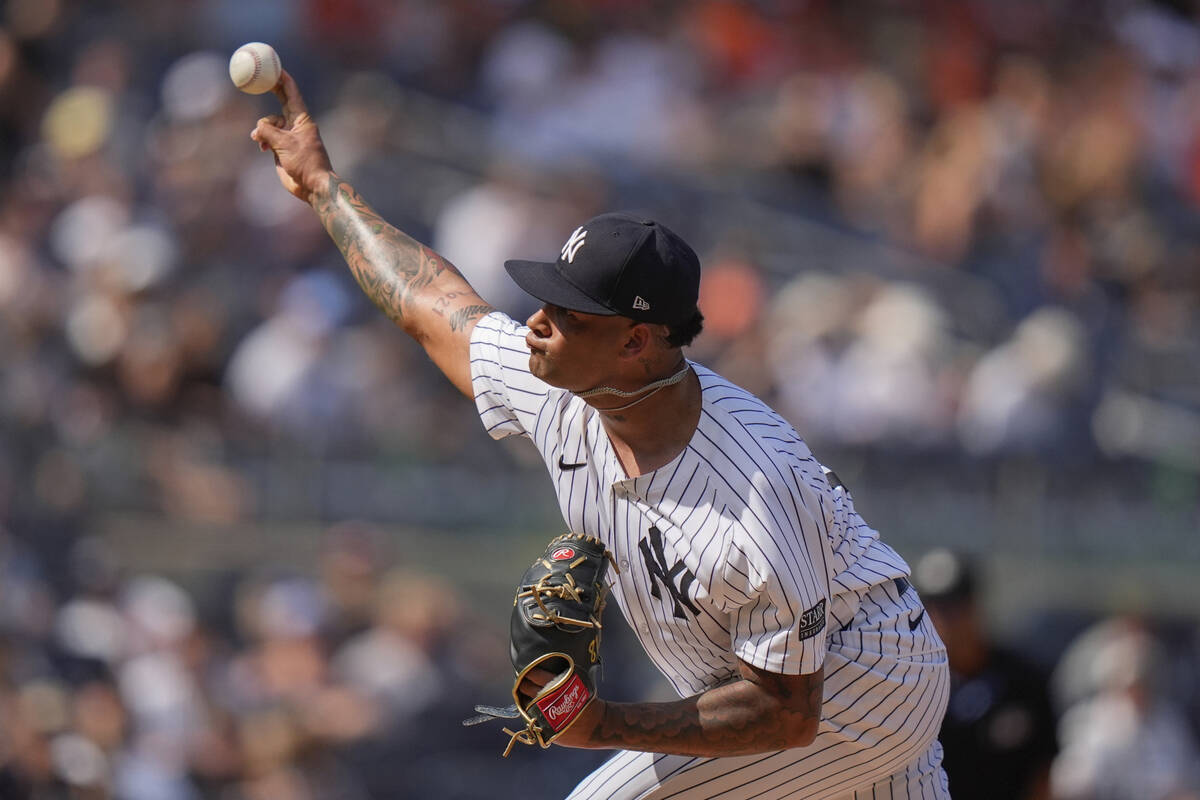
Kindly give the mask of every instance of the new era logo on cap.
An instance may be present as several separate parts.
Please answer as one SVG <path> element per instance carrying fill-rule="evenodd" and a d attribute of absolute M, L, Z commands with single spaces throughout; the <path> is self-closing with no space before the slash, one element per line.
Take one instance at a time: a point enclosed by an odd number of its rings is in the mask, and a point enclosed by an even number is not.
<path fill-rule="evenodd" d="M 544 302 L 564 308 L 593 314 L 626 316 L 638 321 L 671 324 L 683 322 L 696 313 L 700 275 L 699 261 L 694 251 L 674 232 L 654 221 L 623 213 L 608 213 L 592 218 L 576 229 L 566 241 L 556 263 L 508 260 L 504 265 L 516 283 L 525 291 Z"/>

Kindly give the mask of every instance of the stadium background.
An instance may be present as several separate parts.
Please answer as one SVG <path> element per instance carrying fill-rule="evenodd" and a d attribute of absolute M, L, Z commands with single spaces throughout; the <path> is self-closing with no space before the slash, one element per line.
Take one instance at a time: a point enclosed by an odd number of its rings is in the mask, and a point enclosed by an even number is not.
<path fill-rule="evenodd" d="M 691 355 L 760 394 L 787 416 L 854 493 L 861 511 L 910 562 L 942 544 L 980 557 L 992 629 L 1049 670 L 1086 626 L 1103 619 L 1135 619 L 1153 635 L 1161 691 L 1194 729 L 1199 722 L 1200 477 L 1200 30 L 1189 2 L 745 2 L 310 0 L 8 0 L 0 20 L 0 755 L 0 782 L 23 774 L 54 797 L 515 797 L 520 773 L 545 797 L 564 793 L 599 755 L 558 750 L 499 759 L 499 732 L 456 727 L 473 703 L 504 697 L 509 586 L 533 551 L 562 525 L 532 449 L 489 442 L 466 402 L 358 292 L 314 215 L 279 189 L 271 163 L 247 138 L 274 99 L 236 94 L 224 73 L 229 52 L 248 39 L 272 42 L 308 97 L 336 166 L 389 220 L 449 256 L 492 303 L 520 316 L 532 309 L 503 276 L 504 257 L 549 258 L 578 221 L 607 208 L 642 209 L 694 242 L 706 268 L 701 304 L 709 325 Z M 617 624 L 611 626 L 605 691 L 617 698 L 664 692 Z"/>

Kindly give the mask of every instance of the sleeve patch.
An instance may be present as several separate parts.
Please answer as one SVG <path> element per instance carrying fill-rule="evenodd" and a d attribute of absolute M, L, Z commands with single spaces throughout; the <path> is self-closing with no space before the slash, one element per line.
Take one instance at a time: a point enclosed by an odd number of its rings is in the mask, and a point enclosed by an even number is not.
<path fill-rule="evenodd" d="M 824 629 L 826 622 L 826 601 L 823 599 L 814 606 L 802 614 L 798 621 L 796 632 L 797 638 L 802 640 L 812 637 Z"/>

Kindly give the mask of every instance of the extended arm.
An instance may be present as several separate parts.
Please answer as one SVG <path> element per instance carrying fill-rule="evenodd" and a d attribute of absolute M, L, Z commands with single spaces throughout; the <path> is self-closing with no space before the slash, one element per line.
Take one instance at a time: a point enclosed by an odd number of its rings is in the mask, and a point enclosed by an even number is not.
<path fill-rule="evenodd" d="M 571 729 L 557 739 L 557 743 L 572 747 L 621 749 L 709 757 L 744 755 L 807 746 L 815 738 L 821 714 L 823 672 L 794 676 L 766 672 L 743 662 L 741 666 L 742 679 L 681 700 L 657 703 L 608 703 L 597 699 Z"/>
<path fill-rule="evenodd" d="M 318 131 L 291 76 L 285 71 L 275 91 L 281 102 L 284 115 L 260 119 L 251 137 L 264 148 L 273 150 L 280 180 L 288 191 L 311 205 L 344 257 L 360 287 L 374 303 L 424 347 L 430 357 L 460 391 L 470 398 L 469 335 L 476 321 L 492 311 L 451 263 L 382 219 L 349 184 L 333 171 Z"/>

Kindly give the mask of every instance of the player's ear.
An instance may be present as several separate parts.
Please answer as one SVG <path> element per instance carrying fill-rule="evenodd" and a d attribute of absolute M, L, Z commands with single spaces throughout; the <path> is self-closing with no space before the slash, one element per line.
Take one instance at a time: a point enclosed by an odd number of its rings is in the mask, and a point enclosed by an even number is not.
<path fill-rule="evenodd" d="M 651 326 L 645 323 L 634 322 L 625 333 L 625 337 L 622 348 L 622 357 L 632 358 L 642 355 L 653 341 L 653 334 L 650 330 Z"/>

